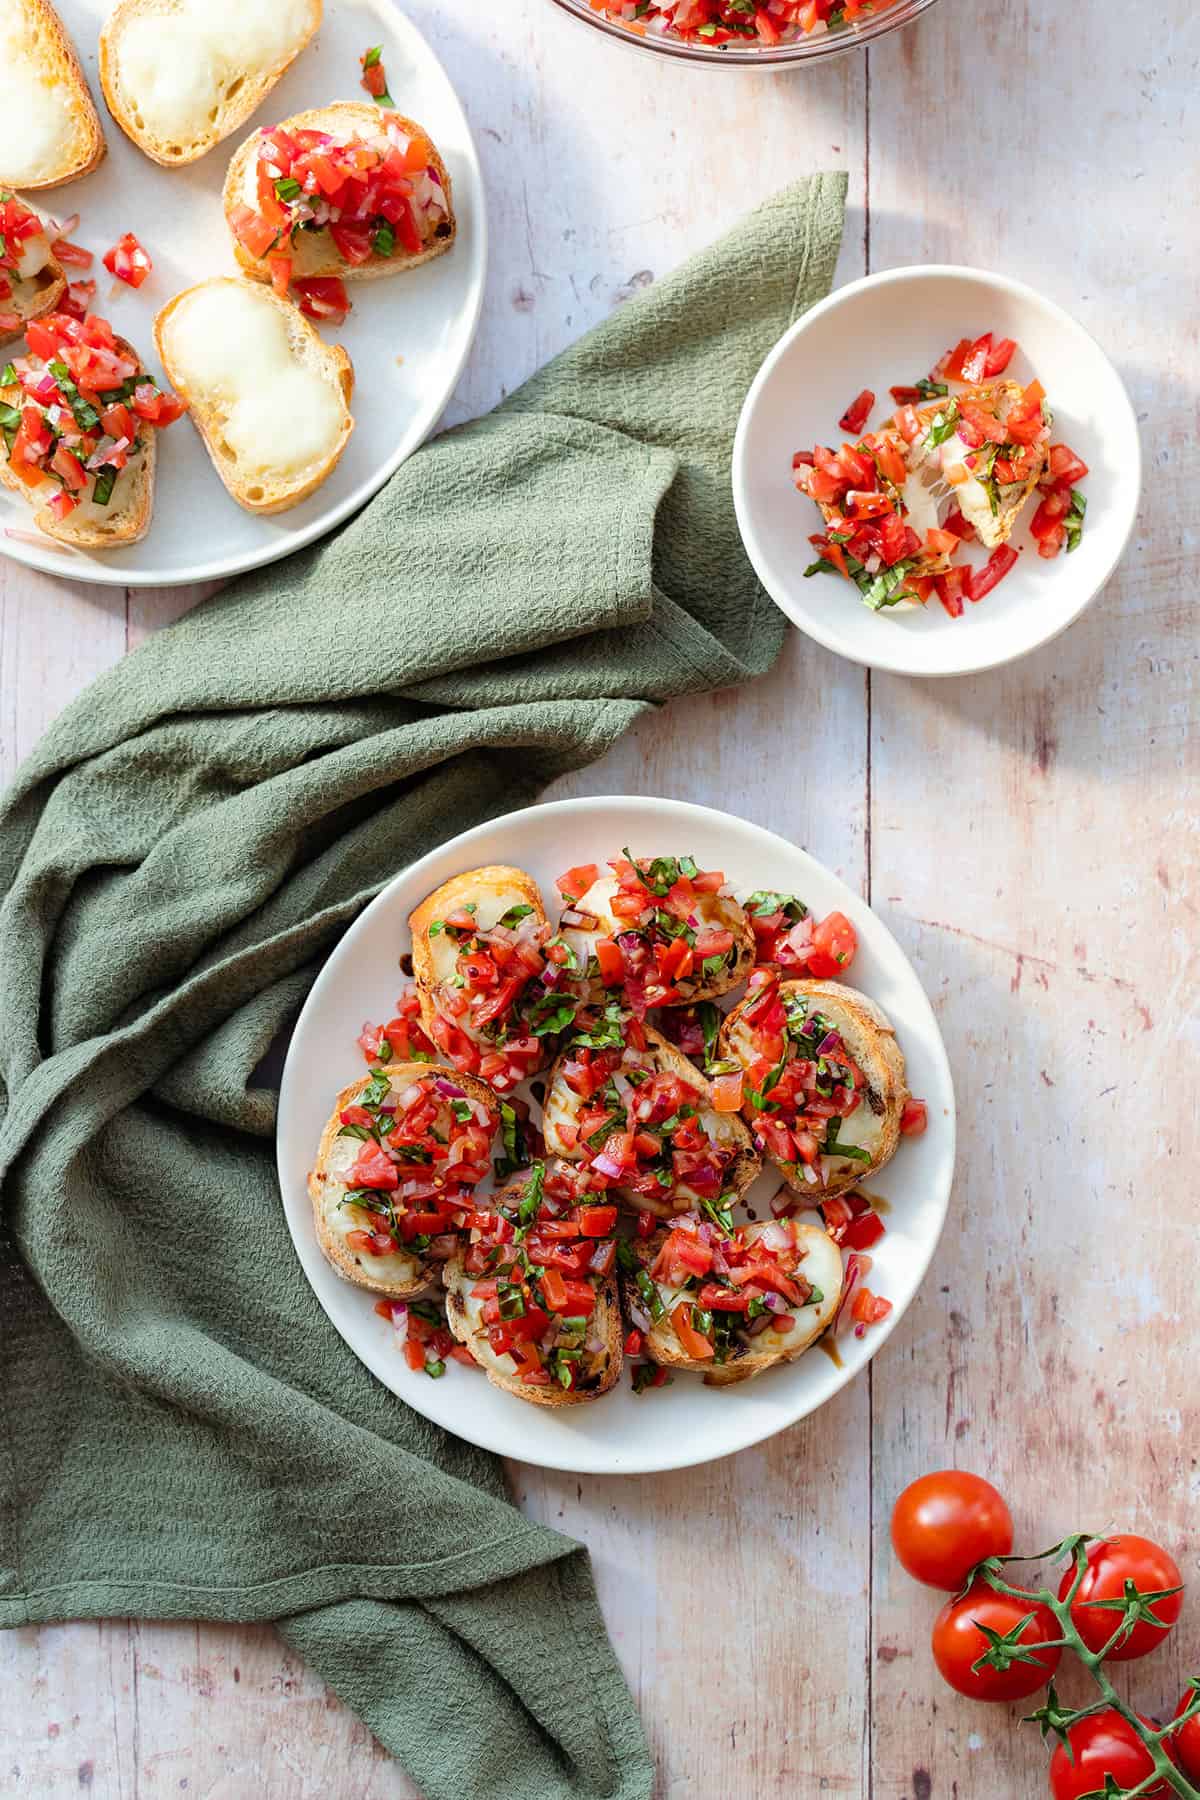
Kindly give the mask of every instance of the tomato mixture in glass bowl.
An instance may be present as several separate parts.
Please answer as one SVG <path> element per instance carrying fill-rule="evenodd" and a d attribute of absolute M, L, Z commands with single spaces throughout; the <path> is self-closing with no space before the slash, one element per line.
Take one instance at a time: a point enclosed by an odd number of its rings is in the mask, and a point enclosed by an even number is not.
<path fill-rule="evenodd" d="M 934 0 L 554 0 L 566 12 L 619 40 L 677 60 L 731 67 L 783 68 L 861 47 L 913 20 L 934 4 Z"/>

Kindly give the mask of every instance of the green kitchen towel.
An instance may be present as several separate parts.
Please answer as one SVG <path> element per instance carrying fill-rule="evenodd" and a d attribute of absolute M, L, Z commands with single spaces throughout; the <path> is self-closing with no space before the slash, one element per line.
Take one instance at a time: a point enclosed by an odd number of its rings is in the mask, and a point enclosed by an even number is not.
<path fill-rule="evenodd" d="M 585 1551 L 510 1506 L 498 1463 L 409 1411 L 358 1364 L 317 1305 L 290 1248 L 273 1167 L 274 1092 L 253 1074 L 339 934 L 395 871 L 459 830 L 528 801 L 553 777 L 595 759 L 650 705 L 762 674 L 778 654 L 784 628 L 741 553 L 729 493 L 729 453 L 740 402 L 764 354 L 792 318 L 830 289 L 841 229 L 845 179 L 828 173 L 792 186 L 674 276 L 627 305 L 486 417 L 426 445 L 337 538 L 238 582 L 128 657 L 71 705 L 26 763 L 0 810 L 0 1006 L 4 1110 L 0 1140 L 0 1625 L 105 1616 L 271 1621 L 401 1760 L 430 1800 L 647 1797 L 653 1776 L 637 1716 L 604 1632 Z"/>

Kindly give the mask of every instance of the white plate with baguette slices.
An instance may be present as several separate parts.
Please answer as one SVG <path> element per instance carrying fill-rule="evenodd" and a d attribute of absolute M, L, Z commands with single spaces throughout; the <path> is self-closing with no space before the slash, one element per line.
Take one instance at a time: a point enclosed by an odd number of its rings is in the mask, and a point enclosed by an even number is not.
<path fill-rule="evenodd" d="M 189 37 L 180 37 L 180 5 L 155 0 L 7 0 L 0 16 L 9 61 L 25 75 L 15 126 L 0 129 L 0 185 L 60 224 L 78 214 L 69 239 L 96 253 L 91 269 L 66 268 L 67 279 L 96 278 L 92 309 L 131 345 L 152 377 L 190 400 L 192 415 L 154 433 L 152 510 L 141 540 L 98 549 L 46 535 L 20 489 L 0 488 L 0 550 L 19 562 L 66 578 L 122 586 L 166 586 L 223 578 L 274 561 L 326 534 L 361 508 L 436 426 L 462 370 L 478 322 L 485 274 L 486 230 L 482 181 L 470 129 L 446 74 L 424 39 L 389 0 L 184 0 Z M 386 116 L 362 90 L 360 58 L 378 44 L 395 110 L 428 136 L 451 208 L 451 225 L 435 254 L 394 256 L 384 279 L 346 281 L 353 308 L 343 323 L 310 320 L 251 275 L 227 224 L 225 189 L 236 157 L 258 132 L 302 115 L 327 126 L 331 106 L 365 132 Z M 100 258 L 131 231 L 153 259 L 152 273 L 136 290 L 109 275 Z M 324 269 L 309 240 L 295 273 Z M 365 274 L 385 273 L 377 256 Z"/>
<path fill-rule="evenodd" d="M 297 1022 L 283 1073 L 276 1151 L 286 1218 L 301 1266 L 328 1317 L 371 1374 L 432 1421 L 486 1449 L 546 1467 L 596 1473 L 644 1473 L 700 1464 L 740 1450 L 794 1424 L 830 1399 L 864 1367 L 898 1324 L 924 1278 L 945 1221 L 954 1166 L 955 1104 L 949 1065 L 933 1013 L 916 973 L 886 927 L 840 880 L 802 850 L 758 826 L 707 808 L 651 798 L 613 797 L 554 802 L 514 813 L 465 833 L 397 875 L 348 930 L 318 977 Z M 693 857 L 702 870 L 720 870 L 739 899 L 764 888 L 797 893 L 818 918 L 839 910 L 852 922 L 859 944 L 845 979 L 873 1015 L 889 1021 L 901 1050 L 907 1091 L 926 1101 L 928 1123 L 923 1135 L 907 1137 L 868 1183 L 887 1233 L 872 1251 L 871 1286 L 895 1307 L 885 1322 L 823 1338 L 794 1360 L 773 1364 L 755 1379 L 708 1385 L 668 1351 L 658 1360 L 674 1368 L 671 1384 L 636 1394 L 626 1368 L 584 1404 L 524 1404 L 505 1382 L 449 1359 L 438 1380 L 408 1366 L 390 1322 L 375 1311 L 379 1295 L 402 1292 L 414 1272 L 396 1256 L 381 1257 L 400 1285 L 358 1285 L 375 1271 L 323 1254 L 318 1195 L 309 1184 L 328 1151 L 332 1109 L 367 1072 L 357 1040 L 364 1021 L 388 1020 L 405 982 L 400 960 L 412 954 L 409 918 L 441 884 L 475 869 L 499 875 L 520 871 L 537 886 L 551 921 L 562 908 L 555 881 L 567 868 L 619 857 L 627 845 L 635 857 Z M 782 1184 L 772 1168 L 745 1193 L 739 1217 L 769 1221 Z M 745 995 L 741 984 L 716 1002 L 727 1012 Z M 490 1175 L 479 1188 L 481 1206 L 499 1184 Z M 537 1102 L 538 1085 L 525 1082 L 516 1092 Z M 530 897 L 524 878 L 512 890 Z"/>

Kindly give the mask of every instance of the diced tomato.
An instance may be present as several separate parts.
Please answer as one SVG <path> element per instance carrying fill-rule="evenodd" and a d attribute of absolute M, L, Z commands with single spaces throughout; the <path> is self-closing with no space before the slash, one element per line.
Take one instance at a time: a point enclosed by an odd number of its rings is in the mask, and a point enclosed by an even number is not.
<path fill-rule="evenodd" d="M 152 270 L 153 265 L 149 255 L 132 232 L 127 232 L 103 256 L 103 263 L 110 273 L 133 288 L 140 288 Z"/>
<path fill-rule="evenodd" d="M 952 568 L 944 573 L 935 577 L 935 587 L 940 601 L 951 619 L 961 617 L 964 610 L 964 598 L 969 570 L 961 566 Z"/>
<path fill-rule="evenodd" d="M 346 1174 L 345 1181 L 347 1187 L 386 1190 L 398 1189 L 400 1179 L 396 1165 L 377 1144 L 368 1145 L 365 1141 L 355 1164 Z"/>
<path fill-rule="evenodd" d="M 973 602 L 977 602 L 986 596 L 1011 570 L 1018 560 L 1017 552 L 1009 545 L 1001 545 L 992 552 L 986 565 L 981 569 L 974 569 L 970 573 L 967 589 L 968 598 Z"/>
<path fill-rule="evenodd" d="M 953 535 L 961 541 L 971 541 L 975 539 L 976 533 L 974 525 L 967 521 L 959 509 L 955 508 L 946 518 L 944 526 L 944 531 Z"/>
<path fill-rule="evenodd" d="M 964 338 L 952 349 L 946 352 L 934 370 L 935 377 L 961 381 L 965 379 L 963 371 L 965 359 L 970 355 L 972 348 L 972 340 Z"/>
<path fill-rule="evenodd" d="M 309 318 L 338 325 L 344 322 L 352 306 L 343 283 L 339 278 L 309 276 L 296 279 L 293 284 L 301 311 Z"/>
<path fill-rule="evenodd" d="M 711 1359 L 715 1356 L 714 1346 L 694 1328 L 691 1322 L 692 1303 L 682 1300 L 671 1312 L 671 1321 L 684 1354 L 695 1361 Z"/>
<path fill-rule="evenodd" d="M 406 1337 L 403 1348 L 403 1353 L 408 1367 L 415 1372 L 423 1371 L 425 1364 L 425 1354 L 424 1345 L 416 1341 L 411 1335 Z"/>
<path fill-rule="evenodd" d="M 1005 422 L 1007 434 L 1011 441 L 1024 445 L 1035 443 L 1040 439 L 1045 428 L 1042 409 L 1045 393 L 1040 381 L 1034 380 L 1024 391 L 1022 398 L 1009 412 Z"/>
<path fill-rule="evenodd" d="M 577 901 L 597 880 L 599 873 L 598 864 L 592 863 L 573 867 L 557 878 L 556 885 L 564 898 L 570 902 Z"/>
<path fill-rule="evenodd" d="M 642 1240 L 648 1240 L 653 1237 L 658 1226 L 658 1220 L 653 1213 L 643 1211 L 638 1213 L 636 1223 L 636 1236 Z"/>
<path fill-rule="evenodd" d="M 329 228 L 331 237 L 342 259 L 354 267 L 369 260 L 372 254 L 372 235 L 368 224 L 335 222 Z"/>
<path fill-rule="evenodd" d="M 376 61 L 370 65 L 363 58 L 363 73 L 360 85 L 374 98 L 379 99 L 387 93 L 387 83 L 385 69 L 376 52 Z"/>
<path fill-rule="evenodd" d="M 267 262 L 270 272 L 273 291 L 282 298 L 287 298 L 293 267 L 293 259 L 289 256 L 281 254 L 272 254 L 267 256 Z"/>
<path fill-rule="evenodd" d="M 56 259 L 65 266 L 81 268 L 89 268 L 94 261 L 94 253 L 79 245 L 70 242 L 62 238 L 52 241 L 51 250 Z"/>
<path fill-rule="evenodd" d="M 61 477 L 68 490 L 78 491 L 86 487 L 88 478 L 83 466 L 76 455 L 61 442 L 55 450 L 50 463 L 51 469 Z"/>
<path fill-rule="evenodd" d="M 927 1128 L 928 1118 L 927 1106 L 924 1101 L 910 1097 L 905 1103 L 901 1119 L 900 1130 L 903 1135 L 922 1135 Z"/>
<path fill-rule="evenodd" d="M 848 1223 L 839 1241 L 846 1248 L 862 1251 L 871 1249 L 885 1234 L 886 1228 L 882 1219 L 872 1210 L 868 1210 Z"/>
<path fill-rule="evenodd" d="M 619 948 L 614 940 L 605 938 L 597 941 L 593 947 L 598 963 L 601 982 L 606 986 L 618 985 L 624 979 L 624 962 Z"/>
<path fill-rule="evenodd" d="M 260 259 L 273 249 L 280 235 L 279 228 L 271 224 L 253 209 L 244 204 L 238 204 L 229 210 L 228 223 L 235 237 L 252 257 Z"/>
<path fill-rule="evenodd" d="M 910 405 L 905 405 L 899 409 L 895 417 L 896 426 L 907 443 L 911 444 L 920 436 L 923 428 L 919 417 L 914 407 Z"/>
<path fill-rule="evenodd" d="M 956 534 L 948 530 L 935 527 L 931 527 L 926 531 L 925 547 L 932 554 L 936 556 L 953 554 L 957 551 L 960 540 Z"/>
<path fill-rule="evenodd" d="M 870 390 L 863 389 L 849 405 L 839 421 L 839 428 L 854 436 L 859 435 L 865 427 L 868 418 L 875 404 L 875 394 Z"/>
<path fill-rule="evenodd" d="M 602 1238 L 612 1231 L 616 1223 L 618 1209 L 614 1204 L 580 1209 L 579 1226 L 583 1236 L 591 1238 Z"/>
<path fill-rule="evenodd" d="M 51 512 L 60 522 L 77 508 L 79 501 L 64 491 L 53 494 L 47 504 Z"/>
<path fill-rule="evenodd" d="M 903 487 L 907 478 L 907 468 L 902 455 L 895 443 L 888 439 L 881 437 L 873 450 L 874 458 L 882 475 L 898 487 Z"/>
<path fill-rule="evenodd" d="M 744 1078 L 743 1072 L 739 1072 L 717 1076 L 713 1081 L 711 1091 L 714 1111 L 721 1113 L 734 1113 L 739 1111 L 743 1102 Z"/>
<path fill-rule="evenodd" d="M 630 1329 L 624 1341 L 624 1353 L 632 1358 L 641 1355 L 644 1343 L 643 1333 L 635 1327 Z"/>
<path fill-rule="evenodd" d="M 990 333 L 986 333 L 972 344 L 960 362 L 961 380 L 972 385 L 979 384 L 984 378 L 989 357 L 992 351 L 992 339 Z"/>
<path fill-rule="evenodd" d="M 987 357 L 984 370 L 984 379 L 991 379 L 1000 375 L 1007 369 L 1018 347 L 1016 341 L 1008 338 L 993 339 Z"/>
<path fill-rule="evenodd" d="M 1007 425 L 983 407 L 963 399 L 960 403 L 960 425 L 959 434 L 966 443 L 970 441 L 960 428 L 964 423 L 976 432 L 981 442 L 986 441 L 1004 444 L 1008 437 Z"/>
<path fill-rule="evenodd" d="M 825 917 L 814 927 L 811 950 L 808 957 L 808 973 L 818 979 L 832 978 L 844 972 L 852 962 L 857 949 L 857 935 L 853 926 L 843 913 L 835 911 Z"/>
<path fill-rule="evenodd" d="M 346 1232 L 346 1241 L 349 1246 L 360 1253 L 378 1257 L 394 1254 L 395 1246 L 390 1234 L 356 1229 Z"/>
<path fill-rule="evenodd" d="M 1089 474 L 1089 467 L 1074 451 L 1064 444 L 1055 444 L 1050 446 L 1049 455 L 1049 473 L 1054 483 L 1069 487 L 1075 485 Z"/>
<path fill-rule="evenodd" d="M 893 1312 L 893 1303 L 872 1293 L 869 1288 L 860 1287 L 854 1299 L 851 1309 L 852 1318 L 858 1323 L 868 1325 L 882 1322 Z"/>

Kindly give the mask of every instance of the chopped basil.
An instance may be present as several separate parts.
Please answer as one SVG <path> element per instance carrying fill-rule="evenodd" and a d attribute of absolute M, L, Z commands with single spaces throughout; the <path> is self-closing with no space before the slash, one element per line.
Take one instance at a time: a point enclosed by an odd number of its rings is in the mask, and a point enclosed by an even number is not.
<path fill-rule="evenodd" d="M 915 564 L 911 559 L 905 559 L 888 568 L 882 568 L 874 577 L 864 573 L 854 576 L 864 602 L 871 610 L 878 611 L 886 607 L 897 604 L 905 598 L 905 582 Z"/>
<path fill-rule="evenodd" d="M 364 70 L 375 66 L 381 61 L 382 44 L 369 48 L 363 56 L 362 63 Z"/>
<path fill-rule="evenodd" d="M 1067 553 L 1071 553 L 1078 547 L 1083 534 L 1087 502 L 1086 496 L 1079 489 L 1071 489 L 1071 507 L 1064 520 L 1067 535 L 1066 542 Z"/>
<path fill-rule="evenodd" d="M 117 478 L 118 471 L 110 465 L 105 465 L 96 473 L 92 496 L 94 503 L 98 506 L 105 506 L 110 502 Z"/>
<path fill-rule="evenodd" d="M 432 1379 L 437 1379 L 444 1375 L 446 1366 L 444 1360 L 439 1359 L 432 1362 L 426 1363 L 424 1372 Z"/>
<path fill-rule="evenodd" d="M 775 1104 L 768 1101 L 766 1097 L 782 1077 L 787 1064 L 787 1054 L 786 1049 L 784 1055 L 764 1078 L 761 1088 L 757 1089 L 747 1083 L 744 1090 L 745 1096 L 756 1111 L 765 1111 Z"/>
<path fill-rule="evenodd" d="M 797 896 L 768 890 L 758 890 L 749 896 L 745 904 L 746 909 L 758 917 L 767 917 L 778 911 L 782 911 L 791 923 L 796 923 L 808 916 L 809 909 Z"/>
<path fill-rule="evenodd" d="M 47 365 L 69 405 L 80 430 L 87 431 L 99 424 L 99 413 L 88 403 L 83 401 L 65 363 L 55 360 Z"/>
<path fill-rule="evenodd" d="M 444 922 L 439 919 L 435 919 L 429 924 L 427 936 L 433 938 L 443 934 L 446 929 Z"/>
<path fill-rule="evenodd" d="M 723 972 L 730 957 L 736 953 L 732 950 L 728 952 L 708 956 L 703 959 L 701 967 L 702 978 L 707 979 L 714 978 Z"/>
<path fill-rule="evenodd" d="M 702 1335 L 707 1336 L 713 1329 L 712 1313 L 694 1305 L 691 1309 L 691 1322 L 693 1329 Z"/>
<path fill-rule="evenodd" d="M 825 1140 L 820 1153 L 826 1157 L 840 1156 L 854 1161 L 870 1164 L 871 1154 L 857 1146 L 838 1141 L 837 1135 L 842 1123 L 841 1117 L 833 1116 L 827 1123 Z"/>
<path fill-rule="evenodd" d="M 808 566 L 804 571 L 804 578 L 809 578 L 823 572 L 827 572 L 841 575 L 841 571 L 831 562 L 824 557 L 820 557 Z"/>
<path fill-rule="evenodd" d="M 369 1141 L 373 1135 L 367 1127 L 355 1124 L 342 1125 L 337 1135 L 341 1137 L 348 1137 L 364 1141 Z"/>
<path fill-rule="evenodd" d="M 507 909 L 498 922 L 500 926 L 510 929 L 515 927 L 521 920 L 531 914 L 534 910 L 532 906 L 526 903 L 518 903 Z"/>
<path fill-rule="evenodd" d="M 706 1070 L 711 1070 L 714 1059 L 713 1054 L 716 1048 L 721 1021 L 721 1016 L 715 1005 L 710 1001 L 701 1002 L 697 1009 L 698 1018 L 704 1037 L 703 1059 Z"/>
<path fill-rule="evenodd" d="M 528 1226 L 536 1217 L 542 1203 L 545 1172 L 545 1165 L 539 1162 L 532 1165 L 527 1184 L 519 1205 L 518 1212 L 519 1223 L 523 1226 Z"/>
<path fill-rule="evenodd" d="M 526 1014 L 531 1033 L 536 1036 L 545 1036 L 567 1030 L 573 1022 L 577 1011 L 582 1002 L 579 998 L 547 992 L 535 999 Z"/>
<path fill-rule="evenodd" d="M 746 1318 L 751 1319 L 761 1316 L 767 1309 L 764 1300 L 759 1296 L 751 1296 L 746 1311 Z"/>
<path fill-rule="evenodd" d="M 511 1284 L 498 1284 L 497 1297 L 500 1319 L 507 1320 L 525 1316 L 526 1312 L 526 1304 L 521 1288 Z"/>
<path fill-rule="evenodd" d="M 509 1102 L 500 1100 L 501 1131 L 504 1154 L 493 1159 L 493 1168 L 497 1179 L 503 1180 L 523 1165 L 525 1158 L 525 1148 L 523 1134 L 517 1113 Z"/>
<path fill-rule="evenodd" d="M 727 1233 L 733 1233 L 733 1221 L 731 1208 L 709 1200 L 703 1200 L 702 1205 L 703 1209 L 718 1227 Z"/>
<path fill-rule="evenodd" d="M 808 1298 L 804 1303 L 805 1306 L 821 1304 L 825 1298 L 824 1291 L 814 1286 Z"/>
<path fill-rule="evenodd" d="M 377 1070 L 370 1078 L 359 1099 L 359 1104 L 369 1108 L 378 1108 L 387 1098 L 390 1092 L 390 1081 L 388 1076 Z"/>
<path fill-rule="evenodd" d="M 473 1115 L 470 1103 L 464 1099 L 453 1099 L 452 1104 L 452 1111 L 457 1122 L 464 1123 L 471 1121 Z"/>
<path fill-rule="evenodd" d="M 946 397 L 949 393 L 948 385 L 923 376 L 913 384 L 924 399 Z"/>
<path fill-rule="evenodd" d="M 289 203 L 299 198 L 303 191 L 300 183 L 292 177 L 282 177 L 277 179 L 274 184 L 276 197 L 283 203 Z"/>
<path fill-rule="evenodd" d="M 7 431 L 16 431 L 20 427 L 22 419 L 21 410 L 0 402 L 0 429 Z"/>
<path fill-rule="evenodd" d="M 636 1277 L 636 1284 L 652 1319 L 657 1320 L 662 1318 L 665 1312 L 665 1306 L 658 1288 L 645 1268 L 639 1267 Z"/>
<path fill-rule="evenodd" d="M 8 362 L 0 374 L 0 386 L 7 386 L 15 384 L 18 379 L 17 372 L 12 362 Z"/>
<path fill-rule="evenodd" d="M 622 1048 L 624 1044 L 624 1027 L 627 1016 L 616 1002 L 611 1002 L 605 1007 L 602 1019 L 596 1022 L 590 1030 L 573 1033 L 570 1040 L 572 1046 L 586 1046 L 592 1048 Z"/>
<path fill-rule="evenodd" d="M 617 1240 L 617 1261 L 619 1266 L 627 1272 L 635 1272 L 639 1266 L 637 1257 L 632 1245 L 628 1240 L 621 1238 Z"/>
<path fill-rule="evenodd" d="M 374 253 L 382 258 L 387 258 L 393 255 L 395 247 L 395 230 L 389 222 L 384 221 L 374 231 L 371 241 Z"/>
<path fill-rule="evenodd" d="M 924 448 L 935 448 L 946 442 L 954 434 L 959 414 L 958 401 L 953 399 L 947 407 L 938 409 L 930 426 L 924 442 Z"/>

